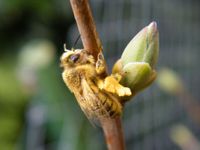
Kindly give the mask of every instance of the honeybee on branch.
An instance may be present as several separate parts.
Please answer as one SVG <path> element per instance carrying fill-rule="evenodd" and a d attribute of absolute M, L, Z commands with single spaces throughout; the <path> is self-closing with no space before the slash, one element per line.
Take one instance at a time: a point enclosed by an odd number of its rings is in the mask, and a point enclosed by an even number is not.
<path fill-rule="evenodd" d="M 102 54 L 103 53 L 99 53 L 97 62 L 89 52 L 84 49 L 79 49 L 73 50 L 66 50 L 61 57 L 61 65 L 64 69 L 62 76 L 65 83 L 71 91 L 75 96 L 81 108 L 86 115 L 90 119 L 98 119 L 106 117 L 114 117 L 121 114 L 122 110 L 122 103 L 118 100 L 118 96 L 127 96 L 131 95 L 130 89 L 119 84 L 116 78 L 112 76 L 105 77 L 106 73 L 106 67 L 104 58 Z"/>

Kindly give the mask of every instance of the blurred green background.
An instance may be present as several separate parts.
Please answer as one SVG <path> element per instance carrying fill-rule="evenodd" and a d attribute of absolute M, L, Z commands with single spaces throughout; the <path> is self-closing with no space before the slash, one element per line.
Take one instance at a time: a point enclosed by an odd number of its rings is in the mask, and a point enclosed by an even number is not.
<path fill-rule="evenodd" d="M 66 43 L 69 50 L 71 48 L 79 34 L 73 17 L 69 1 L 65 0 L 31 0 L 27 1 L 23 0 L 0 0 L 0 59 L 0 150 L 101 150 L 106 148 L 103 136 L 100 128 L 92 126 L 81 111 L 73 96 L 65 86 L 62 80 L 61 75 L 62 70 L 59 66 L 59 58 L 63 51 L 63 44 Z M 160 32 L 160 56 L 158 66 L 158 70 L 164 67 L 172 68 L 180 77 L 187 91 L 193 98 L 195 102 L 200 102 L 200 95 L 199 91 L 200 79 L 200 70 L 199 65 L 200 49 L 200 1 L 196 0 L 124 0 L 106 1 L 108 0 L 91 0 L 90 2 L 97 28 L 103 44 L 106 59 L 110 70 L 114 63 L 120 56 L 126 45 L 137 32 L 154 20 L 158 23 L 158 27 Z M 178 124 L 182 124 L 187 127 L 197 142 L 200 140 L 200 128 L 188 113 L 185 105 L 189 105 L 188 103 L 184 104 L 178 99 L 185 99 L 180 93 L 168 93 L 163 91 L 155 83 L 152 86 L 137 96 L 134 101 L 127 104 L 123 117 L 123 123 L 125 134 L 127 149 L 142 150 L 175 150 L 183 148 L 177 139 L 171 138 L 171 129 Z M 80 40 L 75 48 L 82 47 Z M 181 136 L 187 137 L 188 133 Z"/>

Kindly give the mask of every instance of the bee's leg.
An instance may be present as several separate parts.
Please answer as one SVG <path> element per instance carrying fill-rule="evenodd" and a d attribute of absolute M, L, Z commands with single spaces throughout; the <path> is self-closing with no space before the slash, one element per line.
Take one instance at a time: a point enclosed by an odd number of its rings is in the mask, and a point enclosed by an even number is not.
<path fill-rule="evenodd" d="M 99 84 L 98 85 L 100 89 L 104 89 L 106 91 L 111 93 L 116 94 L 119 96 L 130 96 L 132 94 L 130 88 L 122 86 L 119 82 L 119 78 L 120 78 L 122 77 L 118 77 L 121 75 L 116 75 L 118 76 L 117 80 L 116 77 L 113 75 L 109 76 L 108 76 L 103 80 L 105 81 L 99 81 Z"/>
<path fill-rule="evenodd" d="M 106 65 L 103 54 L 100 52 L 98 55 L 97 61 L 96 64 L 96 70 L 97 74 L 102 74 L 106 73 Z"/>

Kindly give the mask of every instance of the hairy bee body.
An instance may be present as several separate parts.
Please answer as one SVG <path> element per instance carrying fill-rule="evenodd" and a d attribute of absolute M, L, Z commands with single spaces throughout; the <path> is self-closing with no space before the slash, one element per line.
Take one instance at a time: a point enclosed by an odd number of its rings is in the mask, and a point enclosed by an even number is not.
<path fill-rule="evenodd" d="M 96 68 L 96 62 L 95 62 L 93 57 L 84 50 L 76 50 L 72 52 L 66 52 L 62 55 L 61 60 L 61 66 L 65 68 L 62 74 L 63 79 L 66 85 L 67 85 L 71 92 L 73 92 L 81 108 L 89 119 L 97 119 L 110 117 L 112 118 L 116 116 L 121 114 L 122 110 L 122 106 L 120 102 L 117 100 L 117 96 L 113 94 L 109 93 L 104 90 L 100 89 L 98 86 L 98 82 L 103 80 L 102 74 L 106 73 L 102 71 L 98 72 Z"/>

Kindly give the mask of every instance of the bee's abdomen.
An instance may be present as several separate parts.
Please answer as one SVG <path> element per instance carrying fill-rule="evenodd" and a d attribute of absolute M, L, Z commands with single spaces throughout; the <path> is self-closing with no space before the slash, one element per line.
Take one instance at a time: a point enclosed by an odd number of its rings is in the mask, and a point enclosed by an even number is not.
<path fill-rule="evenodd" d="M 111 117 L 114 117 L 121 114 L 122 111 L 121 104 L 112 99 L 109 98 L 111 97 L 106 97 L 106 99 L 103 103 L 102 101 L 102 104 L 107 111 Z"/>
<path fill-rule="evenodd" d="M 99 105 L 97 106 L 95 111 L 98 111 L 95 113 L 99 113 L 101 115 L 99 116 L 106 117 L 110 117 L 112 118 L 121 114 L 122 110 L 122 107 L 120 103 L 113 99 L 108 95 L 104 93 L 99 92 L 98 95 L 100 102 L 99 100 Z"/>

